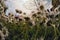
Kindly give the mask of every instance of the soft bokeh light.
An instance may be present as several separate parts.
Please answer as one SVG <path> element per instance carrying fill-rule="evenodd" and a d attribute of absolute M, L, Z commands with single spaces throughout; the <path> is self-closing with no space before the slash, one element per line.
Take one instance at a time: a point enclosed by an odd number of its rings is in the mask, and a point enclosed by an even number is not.
<path fill-rule="evenodd" d="M 34 1 L 34 0 L 9 0 L 5 1 L 5 3 L 8 8 L 6 12 L 7 16 L 9 12 L 10 13 L 16 14 L 15 8 L 16 9 L 21 10 L 26 13 L 28 14 L 26 15 L 30 15 L 32 11 L 33 11 L 37 12 L 36 8 L 37 10 L 37 7 Z M 51 0 L 50 1 L 48 0 L 38 0 L 39 3 L 40 1 L 40 5 L 43 4 L 45 8 L 46 9 L 50 9 L 52 7 L 51 2 Z"/>

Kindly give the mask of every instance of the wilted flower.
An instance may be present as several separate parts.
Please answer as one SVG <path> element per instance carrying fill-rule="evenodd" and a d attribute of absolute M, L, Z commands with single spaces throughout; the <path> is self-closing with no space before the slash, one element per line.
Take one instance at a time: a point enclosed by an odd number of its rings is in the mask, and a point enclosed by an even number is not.
<path fill-rule="evenodd" d="M 34 14 L 33 13 L 32 17 L 36 17 L 38 15 Z"/>
<path fill-rule="evenodd" d="M 51 26 L 52 21 L 50 20 L 48 20 L 47 25 L 47 26 Z"/>
<path fill-rule="evenodd" d="M 9 22 L 6 23 L 6 26 L 4 22 L 7 22 L 5 21 L 5 17 L 4 16 L 5 14 L 3 16 L 1 16 L 0 20 L 3 19 L 4 21 L 2 21 L 3 24 L 5 25 L 6 27 L 3 28 L 3 26 L 2 25 L 0 25 L 0 38 L 2 38 L 4 40 L 6 36 L 7 37 L 8 36 L 8 29 L 7 28 L 9 28 L 10 34 L 9 37 L 10 37 L 11 34 L 13 37 L 12 36 L 10 40 L 12 40 L 12 38 L 14 39 L 15 37 L 17 40 L 22 40 L 23 39 L 23 40 L 25 39 L 28 40 L 28 39 L 26 39 L 26 37 L 29 38 L 29 37 L 27 37 L 27 36 L 30 36 L 30 34 L 32 35 L 30 38 L 34 38 L 34 34 L 35 36 L 39 37 L 39 39 L 36 40 L 40 40 L 40 36 L 37 35 L 40 35 L 41 32 L 44 33 L 44 31 L 47 32 L 48 36 L 50 36 L 50 34 L 48 34 L 48 32 L 51 33 L 50 28 L 48 29 L 48 27 L 47 26 L 53 26 L 53 27 L 56 27 L 56 24 L 57 26 L 60 26 L 60 22 L 59 23 L 60 19 L 59 19 L 59 15 L 60 13 L 59 14 L 55 15 L 55 13 L 58 13 L 60 11 L 60 8 L 54 11 L 53 10 L 52 8 L 51 11 L 50 10 L 44 10 L 44 6 L 42 5 L 40 6 L 41 11 L 39 9 L 37 13 L 34 13 L 34 11 L 31 12 L 35 14 L 30 14 L 30 17 L 25 16 L 26 15 L 26 13 L 24 13 L 21 15 L 22 11 L 19 10 L 16 10 L 17 13 L 20 13 L 19 15 L 16 16 L 10 14 L 7 16 L 6 17 L 9 17 L 7 19 Z M 22 39 L 20 39 L 21 33 L 23 37 L 22 37 Z M 44 38 L 42 39 L 41 40 L 43 40 L 45 38 L 46 35 L 44 34 Z M 47 29 L 44 29 L 46 25 Z M 57 31 L 60 30 L 59 27 L 58 27 L 58 30 Z M 30 34 L 27 33 L 30 32 Z M 1 9 L 0 11 L 3 10 Z M 13 19 L 13 22 L 12 22 Z M 15 24 L 17 24 L 15 25 Z M 41 27 L 41 26 L 43 26 Z M 6 28 L 6 27 L 8 27 Z M 30 27 L 32 27 L 30 28 Z M 35 28 L 37 28 L 35 29 Z M 42 31 L 40 32 L 40 31 Z M 13 34 L 15 34 L 13 35 Z M 18 34 L 16 35 L 16 34 Z M 57 36 L 59 35 L 59 34 Z M 5 10 L 4 10 L 5 11 Z M 56 11 L 56 12 L 55 12 Z M 14 16 L 14 17 L 13 16 Z M 1 21 L 0 21 L 1 22 Z M 12 23 L 11 23 L 12 22 Z M 36 26 L 36 27 L 35 27 Z M 57 28 L 56 28 L 57 29 Z M 11 30 L 12 30 L 12 31 Z M 53 30 L 54 31 L 54 30 Z M 54 36 L 55 36 L 55 35 Z M 36 37 L 35 38 L 36 38 Z"/>
<path fill-rule="evenodd" d="M 42 13 L 41 12 L 37 12 L 38 15 Z"/>
<path fill-rule="evenodd" d="M 17 10 L 16 8 L 16 12 L 21 14 L 23 12 L 21 10 Z"/>
<path fill-rule="evenodd" d="M 52 7 L 50 10 L 51 11 L 53 11 Z"/>
<path fill-rule="evenodd" d="M 42 6 L 41 4 L 40 9 L 43 10 L 44 8 L 43 4 Z"/>
<path fill-rule="evenodd" d="M 28 17 L 24 17 L 25 20 L 28 21 L 31 19 Z"/>
<path fill-rule="evenodd" d="M 15 16 L 15 19 L 18 19 L 18 16 Z"/>
<path fill-rule="evenodd" d="M 48 8 L 47 10 L 49 12 L 50 12 Z"/>
<path fill-rule="evenodd" d="M 19 21 L 22 21 L 21 17 L 20 19 L 19 17 Z"/>
<path fill-rule="evenodd" d="M 8 35 L 8 31 L 6 27 L 3 27 L 1 31 L 0 29 L 0 40 L 5 40 L 5 39 Z"/>
<path fill-rule="evenodd" d="M 9 33 L 7 28 L 5 26 L 4 28 L 3 26 L 2 31 L 5 37 L 8 36 L 8 32 Z"/>

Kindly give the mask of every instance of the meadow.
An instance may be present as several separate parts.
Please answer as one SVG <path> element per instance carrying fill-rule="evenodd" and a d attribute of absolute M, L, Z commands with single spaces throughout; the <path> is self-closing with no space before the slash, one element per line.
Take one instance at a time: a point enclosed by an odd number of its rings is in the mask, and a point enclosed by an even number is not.
<path fill-rule="evenodd" d="M 0 1 L 0 39 L 3 40 L 60 40 L 60 5 L 55 8 L 54 11 L 52 8 L 49 12 L 48 8 L 47 10 L 44 10 L 44 6 L 42 4 L 39 9 L 41 9 L 36 13 L 32 14 L 31 17 L 21 16 L 22 17 L 18 16 L 15 16 L 12 14 L 7 15 L 9 16 L 5 15 L 5 12 L 6 8 Z M 17 12 L 19 12 L 18 9 Z"/>

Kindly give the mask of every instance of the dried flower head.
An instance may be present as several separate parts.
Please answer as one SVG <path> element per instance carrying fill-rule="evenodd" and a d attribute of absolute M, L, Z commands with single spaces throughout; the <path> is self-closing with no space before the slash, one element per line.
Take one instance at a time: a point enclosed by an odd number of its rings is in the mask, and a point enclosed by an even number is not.
<path fill-rule="evenodd" d="M 18 19 L 18 17 L 15 17 L 15 19 Z"/>
<path fill-rule="evenodd" d="M 32 17 L 36 17 L 38 15 L 34 14 L 33 13 Z"/>
<path fill-rule="evenodd" d="M 49 12 L 49 9 L 46 10 Z"/>
<path fill-rule="evenodd" d="M 25 20 L 28 21 L 31 19 L 28 17 L 24 17 Z"/>
<path fill-rule="evenodd" d="M 47 23 L 47 26 L 51 26 L 52 21 L 50 19 Z"/>
<path fill-rule="evenodd" d="M 42 13 L 41 12 L 37 12 L 38 15 Z"/>
<path fill-rule="evenodd" d="M 2 33 L 3 33 L 5 37 L 7 37 L 9 33 L 7 28 L 5 27 L 2 28 Z"/>
<path fill-rule="evenodd" d="M 19 17 L 19 21 L 22 21 L 21 17 L 20 19 Z"/>
<path fill-rule="evenodd" d="M 16 12 L 21 14 L 23 12 L 21 10 L 17 10 L 16 8 Z"/>
<path fill-rule="evenodd" d="M 43 4 L 42 6 L 41 4 L 40 9 L 43 10 L 44 8 Z"/>

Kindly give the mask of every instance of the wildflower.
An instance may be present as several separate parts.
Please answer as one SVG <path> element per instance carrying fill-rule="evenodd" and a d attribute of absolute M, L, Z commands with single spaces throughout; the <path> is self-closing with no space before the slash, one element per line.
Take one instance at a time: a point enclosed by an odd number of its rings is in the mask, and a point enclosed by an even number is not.
<path fill-rule="evenodd" d="M 47 23 L 47 26 L 51 26 L 52 21 L 50 19 Z"/>
<path fill-rule="evenodd" d="M 51 11 L 53 11 L 52 7 L 50 10 Z"/>
<path fill-rule="evenodd" d="M 43 10 L 44 8 L 43 4 L 42 6 L 41 4 L 40 9 Z"/>
<path fill-rule="evenodd" d="M 15 19 L 18 19 L 18 16 L 16 16 Z"/>
<path fill-rule="evenodd" d="M 58 12 L 58 10 L 55 11 Z"/>
<path fill-rule="evenodd" d="M 41 12 L 37 12 L 38 15 L 42 13 Z"/>
<path fill-rule="evenodd" d="M 21 14 L 23 12 L 21 10 L 17 10 L 16 8 L 16 12 Z"/>
<path fill-rule="evenodd" d="M 46 10 L 49 12 L 49 9 Z"/>
<path fill-rule="evenodd" d="M 51 11 L 53 11 L 52 7 L 50 10 Z"/>
<path fill-rule="evenodd" d="M 38 15 L 34 14 L 33 13 L 32 17 L 36 17 Z"/>
<path fill-rule="evenodd" d="M 21 21 L 23 20 L 19 18 L 19 21 Z"/>
<path fill-rule="evenodd" d="M 28 21 L 31 19 L 28 17 L 24 17 L 25 20 Z"/>
<path fill-rule="evenodd" d="M 2 27 L 2 31 L 5 36 L 8 36 L 8 30 L 5 26 L 3 29 Z"/>

